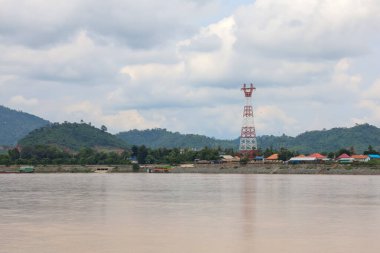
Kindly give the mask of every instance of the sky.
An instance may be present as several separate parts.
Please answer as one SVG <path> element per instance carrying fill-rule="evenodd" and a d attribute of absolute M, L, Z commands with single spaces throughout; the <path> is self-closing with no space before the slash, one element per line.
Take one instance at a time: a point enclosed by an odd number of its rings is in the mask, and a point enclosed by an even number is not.
<path fill-rule="evenodd" d="M 95 0 L 0 0 L 0 104 L 36 115 L 53 122 L 90 122 L 96 126 L 106 125 L 111 133 L 135 129 L 162 128 L 183 133 L 201 134 L 222 139 L 230 139 L 239 137 L 245 100 L 240 88 L 243 83 L 253 83 L 257 88 L 253 96 L 253 102 L 257 135 L 296 135 L 305 131 L 328 129 L 335 127 L 351 127 L 357 124 L 368 123 L 380 127 L 380 0 L 240 0 L 236 1 L 218 0 L 111 0 L 107 1 Z"/>

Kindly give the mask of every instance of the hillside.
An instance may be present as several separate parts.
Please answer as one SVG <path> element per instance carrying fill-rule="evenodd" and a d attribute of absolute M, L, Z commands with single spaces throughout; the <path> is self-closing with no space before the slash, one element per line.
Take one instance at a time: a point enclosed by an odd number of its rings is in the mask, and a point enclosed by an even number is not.
<path fill-rule="evenodd" d="M 113 149 L 126 148 L 126 143 L 118 138 L 111 134 L 84 123 L 65 123 L 60 124 L 56 123 L 34 130 L 17 143 L 21 146 L 46 145 L 53 145 L 64 149 L 68 149 L 73 151 L 77 151 L 82 148 L 87 147 L 101 149 Z"/>
<path fill-rule="evenodd" d="M 372 145 L 375 150 L 380 150 L 380 129 L 374 126 L 367 124 L 363 124 L 348 128 L 335 128 L 328 130 L 316 131 L 312 131 L 306 132 L 297 136 L 294 141 L 290 142 L 290 146 L 294 149 L 299 150 L 305 150 L 305 152 L 311 152 L 332 151 L 337 150 L 341 148 L 347 148 L 354 147 L 355 151 L 360 153 L 367 149 L 369 145 Z"/>
<path fill-rule="evenodd" d="M 362 153 L 371 144 L 375 150 L 380 150 L 380 129 L 374 126 L 367 124 L 363 124 L 348 128 L 334 128 L 329 130 L 311 131 L 306 132 L 294 137 L 284 135 L 280 136 L 267 135 L 261 136 L 257 138 L 259 148 L 263 150 L 272 147 L 276 149 L 283 147 L 303 153 L 322 152 L 327 152 L 336 151 L 342 148 L 349 148 L 353 146 L 357 153 Z M 126 132 L 119 133 L 117 136 L 122 139 L 133 145 L 145 145 L 152 148 L 163 147 L 170 148 L 174 147 L 191 148 L 213 147 L 232 148 L 237 149 L 239 144 L 239 140 L 220 140 L 200 135 L 184 134 L 170 132 L 165 129 L 152 129 L 150 130 L 133 130 Z"/>
<path fill-rule="evenodd" d="M 31 131 L 38 128 L 45 126 L 49 124 L 49 122 L 43 119 L 33 115 L 26 113 L 10 109 L 6 107 L 0 105 L 0 146 L 12 146 L 16 144 L 18 140 L 27 135 Z"/>
<path fill-rule="evenodd" d="M 292 137 L 284 135 L 279 137 L 277 136 L 264 136 L 258 137 L 258 144 L 261 149 L 264 149 L 268 147 L 272 147 L 276 149 L 283 147 L 303 153 L 322 152 L 331 152 L 336 151 L 342 148 L 349 148 L 354 147 L 354 149 L 357 153 L 361 153 L 371 145 L 376 150 L 380 150 L 380 128 L 367 124 L 363 124 L 348 128 L 335 128 L 328 130 L 308 131 L 295 137 Z"/>
<path fill-rule="evenodd" d="M 238 145 L 238 140 L 220 140 L 201 135 L 191 134 L 181 134 L 177 132 L 171 132 L 163 129 L 155 128 L 157 129 L 139 130 L 133 130 L 119 133 L 116 136 L 125 141 L 131 145 L 144 145 L 151 148 L 158 148 L 162 147 L 171 148 L 177 147 L 178 148 L 195 148 L 199 149 L 205 147 L 205 146 L 212 147 L 234 148 L 236 149 Z"/>

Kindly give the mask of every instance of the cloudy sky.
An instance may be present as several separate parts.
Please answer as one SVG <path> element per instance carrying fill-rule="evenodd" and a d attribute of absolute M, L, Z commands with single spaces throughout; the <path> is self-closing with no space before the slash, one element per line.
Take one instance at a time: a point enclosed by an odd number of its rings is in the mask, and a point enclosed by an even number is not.
<path fill-rule="evenodd" d="M 254 98 L 257 134 L 296 135 L 304 131 L 336 127 L 347 127 L 366 122 L 380 127 L 380 1 L 376 0 L 230 0 L 108 0 L 0 0 L 0 104 L 37 115 L 53 122 L 85 120 L 96 126 L 106 125 L 111 132 L 159 127 L 184 133 L 194 133 L 229 139 L 239 136 L 244 99 L 240 88 L 243 83 L 254 83 L 257 88 Z"/>

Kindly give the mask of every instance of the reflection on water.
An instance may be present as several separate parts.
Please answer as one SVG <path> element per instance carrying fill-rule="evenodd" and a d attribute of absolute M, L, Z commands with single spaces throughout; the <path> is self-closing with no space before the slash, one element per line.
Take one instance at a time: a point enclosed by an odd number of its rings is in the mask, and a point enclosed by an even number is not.
<path fill-rule="evenodd" d="M 154 174 L 35 174 L 33 175 L 0 175 L 0 253 L 26 252 L 31 253 L 51 252 L 60 253 L 134 252 L 138 253 L 197 252 L 240 253 L 259 252 L 319 252 L 380 252 L 380 217 L 380 177 L 374 176 L 258 175 Z"/>

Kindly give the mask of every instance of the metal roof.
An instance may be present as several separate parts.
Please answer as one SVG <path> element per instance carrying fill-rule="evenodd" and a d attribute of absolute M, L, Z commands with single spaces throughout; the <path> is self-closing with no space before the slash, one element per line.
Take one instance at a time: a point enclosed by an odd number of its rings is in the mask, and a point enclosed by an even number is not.
<path fill-rule="evenodd" d="M 315 157 L 293 157 L 288 161 L 315 161 L 318 159 Z"/>

